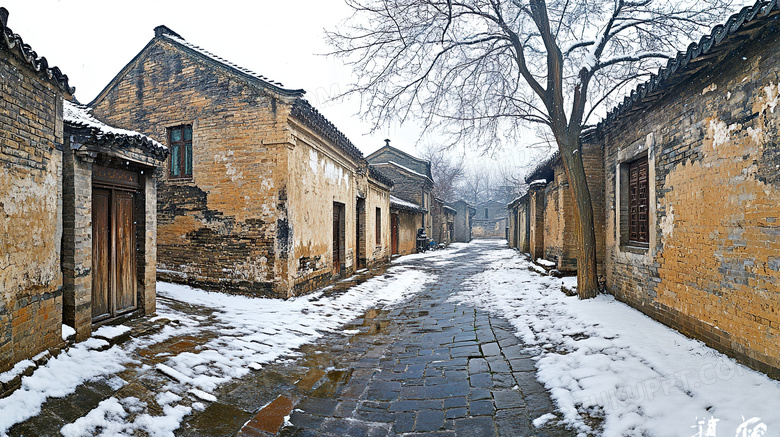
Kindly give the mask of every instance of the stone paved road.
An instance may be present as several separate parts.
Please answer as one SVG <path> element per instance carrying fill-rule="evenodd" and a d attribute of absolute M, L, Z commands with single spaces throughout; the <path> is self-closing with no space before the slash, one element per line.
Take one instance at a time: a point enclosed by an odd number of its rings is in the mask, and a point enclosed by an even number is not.
<path fill-rule="evenodd" d="M 400 435 L 419 436 L 564 436 L 575 435 L 552 422 L 537 430 L 530 421 L 554 410 L 547 392 L 536 380 L 533 359 L 525 354 L 508 321 L 467 306 L 449 302 L 448 297 L 461 290 L 465 279 L 485 269 L 490 251 L 506 248 L 502 241 L 476 241 L 449 257 L 437 253 L 430 257 L 402 262 L 438 277 L 413 299 L 391 308 L 374 308 L 343 328 L 351 334 L 332 333 L 300 349 L 300 355 L 276 362 L 221 386 L 214 393 L 218 400 L 186 417 L 175 434 L 187 436 L 376 436 Z M 208 329 L 202 337 L 174 336 L 135 353 L 136 362 L 117 375 L 85 383 L 69 396 L 47 400 L 40 414 L 9 429 L 9 436 L 57 436 L 61 427 L 87 414 L 104 399 L 134 397 L 148 403 L 152 414 L 161 415 L 154 398 L 170 381 L 167 376 L 154 370 L 154 364 L 165 361 L 171 354 L 194 353 L 210 338 Z M 213 320 L 212 309 L 163 299 L 168 306 L 206 321 Z M 340 293 L 371 275 L 367 274 L 338 284 L 329 293 Z M 149 322 L 141 319 L 131 322 L 146 330 Z M 125 385 L 113 386 L 110 379 L 123 378 Z M 370 274 L 382 274 L 381 269 Z"/>
<path fill-rule="evenodd" d="M 278 434 L 284 436 L 383 436 L 387 435 L 486 436 L 574 435 L 561 427 L 533 428 L 532 420 L 554 410 L 548 394 L 536 379 L 533 360 L 523 350 L 508 321 L 467 306 L 448 302 L 448 297 L 462 289 L 464 280 L 486 268 L 485 253 L 503 246 L 491 242 L 470 245 L 449 260 L 423 259 L 409 263 L 438 275 L 438 280 L 413 299 L 390 310 L 370 312 L 358 326 L 361 332 L 346 341 L 329 345 L 327 350 L 313 355 L 331 354 L 333 368 L 343 369 L 338 376 L 343 382 L 330 390 L 315 391 L 299 399 L 288 423 Z M 270 435 L 261 431 L 268 417 L 262 411 L 239 432 L 239 436 Z M 312 369 L 301 381 L 314 380 L 319 375 L 328 380 L 324 369 Z"/>

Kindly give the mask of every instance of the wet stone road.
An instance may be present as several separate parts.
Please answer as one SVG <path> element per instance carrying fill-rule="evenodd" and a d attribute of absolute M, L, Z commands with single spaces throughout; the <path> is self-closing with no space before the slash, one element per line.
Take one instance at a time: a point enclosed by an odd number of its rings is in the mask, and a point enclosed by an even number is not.
<path fill-rule="evenodd" d="M 302 374 L 292 390 L 287 390 L 249 419 L 237 436 L 272 436 L 288 413 L 290 418 L 277 434 L 283 436 L 384 436 L 388 435 L 475 436 L 565 436 L 573 434 L 551 423 L 539 430 L 532 425 L 533 419 L 554 411 L 549 395 L 536 378 L 533 358 L 526 354 L 508 321 L 466 305 L 449 302 L 447 297 L 459 291 L 468 277 L 482 271 L 487 263 L 479 257 L 497 245 L 469 245 L 453 257 L 429 258 L 405 262 L 437 275 L 437 280 L 412 299 L 391 309 L 375 309 L 344 329 L 360 331 L 350 337 L 329 338 L 303 349 L 304 358 L 279 368 L 266 368 L 265 372 L 281 374 Z M 190 428 L 193 436 L 207 430 Z"/>
<path fill-rule="evenodd" d="M 448 299 L 465 288 L 464 281 L 488 267 L 490 252 L 505 248 L 505 241 L 481 241 L 459 246 L 461 250 L 436 252 L 425 257 L 405 257 L 399 262 L 436 277 L 411 299 L 387 308 L 373 308 L 343 327 L 343 332 L 330 333 L 299 349 L 294 356 L 281 359 L 214 389 L 215 400 L 186 416 L 175 434 L 186 436 L 409 436 L 574 436 L 554 420 L 537 429 L 531 421 L 554 410 L 548 393 L 535 377 L 534 361 L 523 349 L 508 320 Z M 155 399 L 171 381 L 168 376 L 153 369 L 156 363 L 164 362 L 173 354 L 200 353 L 201 346 L 217 333 L 205 328 L 205 335 L 178 335 L 135 351 L 134 360 L 122 373 L 83 383 L 75 392 L 62 398 L 50 398 L 43 406 L 42 413 L 9 429 L 9 436 L 59 436 L 62 426 L 84 416 L 108 397 L 134 397 L 148 404 L 153 415 L 163 414 Z M 211 308 L 160 298 L 164 305 L 208 323 L 217 323 Z M 327 292 L 330 297 L 385 271 L 381 268 L 338 283 Z M 163 320 L 153 323 L 138 318 L 129 337 L 143 336 Z M 134 435 L 147 436 L 145 431 L 135 430 Z M 111 384 L 120 377 L 124 384 Z"/>

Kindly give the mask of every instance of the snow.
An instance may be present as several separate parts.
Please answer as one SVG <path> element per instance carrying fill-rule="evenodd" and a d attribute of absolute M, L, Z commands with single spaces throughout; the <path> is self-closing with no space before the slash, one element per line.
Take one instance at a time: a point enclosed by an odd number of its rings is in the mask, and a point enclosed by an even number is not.
<path fill-rule="evenodd" d="M 66 122 L 83 125 L 98 129 L 104 134 L 111 134 L 117 136 L 124 136 L 149 140 L 157 149 L 167 150 L 167 147 L 156 141 L 138 132 L 114 127 L 106 124 L 92 116 L 92 109 L 66 100 L 63 103 L 63 120 Z"/>
<path fill-rule="evenodd" d="M 19 375 L 29 368 L 34 366 L 35 364 L 33 361 L 26 359 L 15 364 L 11 370 L 1 373 L 0 374 L 0 383 L 6 383 L 11 381 Z"/>
<path fill-rule="evenodd" d="M 655 321 L 608 295 L 586 300 L 566 296 L 560 292 L 561 279 L 543 276 L 529 270 L 531 264 L 509 249 L 498 251 L 487 270 L 469 278 L 466 283 L 468 289 L 451 298 L 456 301 L 466 302 L 507 317 L 530 352 L 537 355 L 537 377 L 551 393 L 560 421 L 577 430 L 580 435 L 627 436 L 653 435 L 664 436 L 691 435 L 699 420 L 717 418 L 717 428 L 725 435 L 731 435 L 743 422 L 756 417 L 773 433 L 780 429 L 780 383 L 739 364 L 726 356 Z M 586 416 L 604 419 L 600 426 Z"/>
<path fill-rule="evenodd" d="M 405 171 L 420 177 L 424 178 L 429 179 L 427 175 L 422 174 L 402 165 L 397 163 L 393 161 L 388 161 L 388 163 L 397 167 Z"/>
<path fill-rule="evenodd" d="M 557 264 L 555 262 L 547 260 L 541 258 L 537 258 L 536 261 L 537 264 L 548 267 L 553 267 Z"/>
<path fill-rule="evenodd" d="M 91 346 L 96 343 L 81 342 L 75 345 L 49 361 L 34 372 L 32 376 L 23 377 L 21 387 L 9 396 L 0 400 L 0 435 L 4 435 L 13 424 L 23 421 L 38 414 L 43 403 L 47 398 L 56 397 L 62 397 L 73 393 L 80 384 L 89 380 L 123 370 L 123 364 L 133 361 L 126 352 L 116 347 L 101 351 L 94 350 Z"/>
<path fill-rule="evenodd" d="M 216 321 L 207 321 L 206 317 L 183 313 L 166 306 L 164 299 L 158 301 L 157 317 L 172 320 L 161 331 L 109 348 L 109 342 L 94 337 L 71 347 L 36 370 L 32 376 L 22 378 L 22 386 L 8 397 L 0 399 L 0 436 L 4 435 L 11 426 L 39 414 L 42 405 L 48 398 L 68 396 L 83 382 L 102 378 L 119 383 L 119 378 L 112 376 L 130 365 L 141 365 L 133 358 L 137 351 L 176 336 L 195 336 L 214 333 L 218 336 L 200 346 L 195 353 L 189 352 L 169 356 L 155 367 L 141 366 L 144 371 L 159 371 L 172 378 L 161 390 L 157 401 L 163 408 L 163 416 L 152 416 L 144 412 L 146 406 L 123 399 L 108 398 L 83 417 L 63 428 L 62 433 L 67 436 L 91 435 L 99 428 L 102 435 L 132 435 L 139 430 L 153 436 L 170 436 L 191 411 L 206 409 L 202 402 L 213 402 L 217 399 L 212 392 L 221 384 L 261 368 L 263 364 L 293 356 L 301 345 L 312 342 L 328 332 L 336 333 L 343 332 L 342 326 L 371 308 L 379 306 L 391 306 L 421 291 L 424 285 L 436 280 L 436 275 L 393 264 L 383 275 L 374 277 L 342 293 L 327 295 L 327 289 L 287 300 L 254 298 L 213 293 L 181 285 L 158 283 L 158 294 L 190 304 L 211 307 Z M 107 336 L 126 332 L 126 327 L 104 327 L 95 333 Z M 431 257 L 446 256 L 454 250 L 429 253 Z"/>
<path fill-rule="evenodd" d="M 546 423 L 557 418 L 557 416 L 556 415 L 551 413 L 547 413 L 533 420 L 532 424 L 533 422 L 534 427 L 539 428 L 543 427 Z"/>
<path fill-rule="evenodd" d="M 93 333 L 93 336 L 100 337 L 108 339 L 112 339 L 117 337 L 131 330 L 131 327 L 121 325 L 115 326 L 106 325 L 101 327 Z"/>
<path fill-rule="evenodd" d="M 418 209 L 422 209 L 419 205 L 403 200 L 392 195 L 390 195 L 390 204 L 393 205 L 404 206 L 413 208 Z"/>
<path fill-rule="evenodd" d="M 533 181 L 528 185 L 543 184 L 547 184 L 547 180 L 545 179 L 538 179 Z"/>
<path fill-rule="evenodd" d="M 77 333 L 76 332 L 74 328 L 68 325 L 62 324 L 62 337 L 63 341 L 65 341 L 72 336 L 73 336 Z"/>

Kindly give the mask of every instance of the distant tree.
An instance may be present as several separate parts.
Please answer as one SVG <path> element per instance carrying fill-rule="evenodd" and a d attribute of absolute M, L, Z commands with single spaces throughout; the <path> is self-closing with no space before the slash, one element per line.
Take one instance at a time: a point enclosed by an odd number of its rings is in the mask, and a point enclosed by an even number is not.
<path fill-rule="evenodd" d="M 327 33 L 335 54 L 351 62 L 357 81 L 348 93 L 359 93 L 366 112 L 377 124 L 421 116 L 423 125 L 441 128 L 453 143 L 460 141 L 482 148 L 492 148 L 504 138 L 516 138 L 522 122 L 538 123 L 549 129 L 560 152 L 575 204 L 575 217 L 578 227 L 578 291 L 580 298 L 594 297 L 598 292 L 593 211 L 578 139 L 594 111 L 611 103 L 612 97 L 644 78 L 729 10 L 731 0 L 635 0 L 459 0 L 345 0 L 355 13 L 340 30 Z"/>
<path fill-rule="evenodd" d="M 465 176 L 465 167 L 463 155 L 456 155 L 451 151 L 444 148 L 432 146 L 427 146 L 422 153 L 422 158 L 431 162 L 431 169 L 434 182 L 433 192 L 434 196 L 447 202 L 451 202 L 455 200 L 455 188 Z"/>

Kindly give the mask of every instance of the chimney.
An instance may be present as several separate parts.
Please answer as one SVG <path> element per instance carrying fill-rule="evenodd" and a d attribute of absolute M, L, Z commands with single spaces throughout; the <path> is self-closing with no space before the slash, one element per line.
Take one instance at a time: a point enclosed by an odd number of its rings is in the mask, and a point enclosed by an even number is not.
<path fill-rule="evenodd" d="M 0 23 L 2 23 L 2 26 L 5 27 L 7 26 L 7 22 L 9 13 L 7 9 L 4 7 L 0 7 Z"/>

